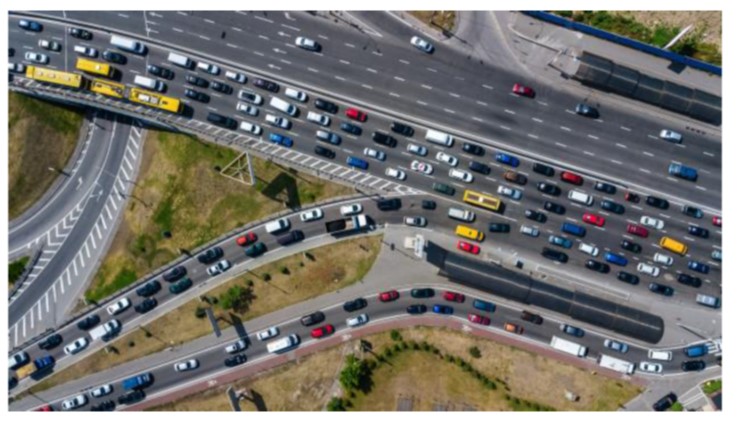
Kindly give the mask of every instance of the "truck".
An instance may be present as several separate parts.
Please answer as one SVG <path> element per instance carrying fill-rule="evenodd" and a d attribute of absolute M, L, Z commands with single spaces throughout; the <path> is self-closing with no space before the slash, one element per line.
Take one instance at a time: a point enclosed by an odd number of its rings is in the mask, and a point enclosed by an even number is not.
<path fill-rule="evenodd" d="M 110 40 L 110 44 L 115 46 L 123 50 L 131 52 L 137 54 L 141 55 L 145 55 L 147 51 L 146 46 L 142 43 L 138 41 L 120 36 L 116 35 L 112 35 Z"/>
<path fill-rule="evenodd" d="M 103 324 L 98 326 L 90 331 L 89 334 L 92 340 L 93 341 L 102 338 L 106 339 L 107 337 L 115 334 L 121 327 L 121 323 L 116 319 L 112 319 Z"/>
<path fill-rule="evenodd" d="M 334 220 L 325 223 L 326 232 L 336 235 L 353 232 L 365 229 L 369 226 L 367 217 L 364 213 L 347 218 Z"/>
<path fill-rule="evenodd" d="M 24 379 L 29 376 L 37 375 L 42 372 L 49 369 L 54 366 L 55 362 L 54 357 L 48 355 L 34 360 L 16 370 L 16 376 L 18 380 Z"/>
<path fill-rule="evenodd" d="M 128 391 L 133 390 L 140 389 L 150 385 L 153 381 L 153 375 L 150 373 L 145 373 L 130 377 L 122 381 L 122 387 L 124 391 Z"/>
<path fill-rule="evenodd" d="M 296 334 L 292 334 L 285 337 L 267 344 L 267 349 L 269 353 L 276 353 L 280 354 L 292 348 L 300 343 L 300 337 Z"/>
<path fill-rule="evenodd" d="M 577 343 L 573 342 L 554 336 L 553 335 L 550 345 L 554 349 L 562 351 L 578 357 L 585 357 L 588 351 L 587 347 Z"/>
<path fill-rule="evenodd" d="M 598 360 L 598 364 L 602 367 L 626 374 L 631 374 L 635 371 L 635 366 L 633 363 L 616 358 L 611 356 L 605 355 L 601 355 Z"/>

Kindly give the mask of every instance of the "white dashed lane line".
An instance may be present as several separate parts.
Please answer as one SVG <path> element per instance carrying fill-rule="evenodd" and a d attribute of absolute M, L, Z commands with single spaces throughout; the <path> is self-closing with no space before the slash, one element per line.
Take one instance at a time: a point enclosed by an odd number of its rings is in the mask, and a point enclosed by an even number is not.
<path fill-rule="evenodd" d="M 627 146 L 623 144 L 619 143 L 616 143 L 615 145 L 622 148 L 627 148 Z"/>
<path fill-rule="evenodd" d="M 624 126 L 620 126 L 620 129 L 626 131 L 630 132 L 632 129 L 629 128 Z"/>
<path fill-rule="evenodd" d="M 573 130 L 568 127 L 564 126 L 560 126 L 561 129 L 565 131 L 570 132 Z"/>
<path fill-rule="evenodd" d="M 503 111 L 509 114 L 514 115 L 515 115 L 515 112 L 511 110 L 506 109 Z"/>
<path fill-rule="evenodd" d="M 493 87 L 490 86 L 485 84 L 482 84 L 482 87 L 490 90 L 493 90 Z"/>
<path fill-rule="evenodd" d="M 539 118 L 533 117 L 532 116 L 532 120 L 539 123 L 543 123 L 543 120 Z"/>

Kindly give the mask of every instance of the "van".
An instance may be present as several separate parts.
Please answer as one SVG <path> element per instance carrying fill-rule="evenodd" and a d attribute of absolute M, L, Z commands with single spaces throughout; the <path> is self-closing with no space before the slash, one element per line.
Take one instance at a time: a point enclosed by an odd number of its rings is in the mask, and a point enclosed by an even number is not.
<path fill-rule="evenodd" d="M 266 346 L 269 353 L 281 353 L 292 348 L 300 343 L 300 337 L 296 334 L 292 334 L 290 335 L 275 341 L 269 342 Z"/>
<path fill-rule="evenodd" d="M 198 69 L 202 70 L 208 73 L 213 75 L 217 75 L 220 73 L 220 69 L 218 66 L 211 64 L 203 62 L 198 62 L 197 65 Z"/>
<path fill-rule="evenodd" d="M 134 84 L 140 87 L 151 90 L 162 92 L 165 90 L 165 84 L 161 81 L 151 78 L 139 75 L 136 75 L 134 79 Z"/>
<path fill-rule="evenodd" d="M 571 190 L 568 195 L 568 199 L 572 201 L 580 203 L 588 206 L 592 205 L 593 201 L 593 197 L 585 193 L 579 191 Z"/>
<path fill-rule="evenodd" d="M 480 242 L 484 240 L 485 236 L 483 232 L 477 230 L 463 225 L 458 225 L 455 230 L 455 234 L 462 237 Z"/>
<path fill-rule="evenodd" d="M 270 106 L 284 113 L 294 117 L 298 114 L 298 110 L 296 106 L 276 97 L 272 97 L 270 102 Z"/>
<path fill-rule="evenodd" d="M 671 361 L 673 356 L 672 352 L 670 351 L 665 351 L 649 350 L 648 353 L 648 358 L 651 359 L 661 361 Z"/>
<path fill-rule="evenodd" d="M 688 248 L 685 244 L 678 241 L 672 238 L 665 236 L 660 241 L 659 245 L 663 248 L 667 250 L 680 255 L 685 256 L 688 250 Z"/>
<path fill-rule="evenodd" d="M 110 40 L 110 44 L 119 48 L 125 51 L 131 52 L 137 54 L 142 55 L 146 54 L 146 46 L 142 43 L 138 41 L 120 36 L 116 35 L 112 35 Z"/>
<path fill-rule="evenodd" d="M 495 312 L 496 308 L 496 305 L 492 303 L 485 301 L 477 299 L 476 298 L 473 302 L 473 307 L 479 310 L 485 311 L 491 313 Z"/>
<path fill-rule="evenodd" d="M 427 129 L 426 133 L 425 138 L 429 142 L 445 146 L 450 147 L 454 144 L 454 138 L 450 135 L 443 132 Z"/>
<path fill-rule="evenodd" d="M 171 52 L 170 52 L 168 56 L 167 60 L 172 63 L 187 69 L 194 69 L 194 61 L 183 55 Z"/>
<path fill-rule="evenodd" d="M 304 235 L 302 231 L 298 230 L 293 230 L 287 234 L 282 236 L 277 239 L 278 244 L 282 246 L 286 246 L 304 239 Z"/>
<path fill-rule="evenodd" d="M 269 222 L 265 224 L 265 228 L 266 232 L 270 234 L 274 234 L 285 230 L 289 228 L 290 224 L 287 218 L 281 218 L 276 220 Z"/>
<path fill-rule="evenodd" d="M 719 308 L 720 304 L 720 298 L 714 296 L 703 294 L 697 294 L 696 301 L 697 303 L 708 307 L 715 308 Z"/>
<path fill-rule="evenodd" d="M 583 227 L 573 223 L 565 222 L 562 226 L 562 231 L 569 234 L 581 237 L 585 236 L 587 230 Z"/>
<path fill-rule="evenodd" d="M 349 166 L 367 170 L 369 165 L 367 161 L 356 157 L 350 156 L 348 156 L 346 162 Z"/>
<path fill-rule="evenodd" d="M 477 216 L 471 211 L 456 207 L 451 207 L 448 211 L 448 216 L 454 219 L 467 222 L 473 222 Z"/>
<path fill-rule="evenodd" d="M 628 260 L 624 257 L 620 255 L 614 253 L 608 252 L 606 252 L 605 256 L 605 260 L 610 263 L 612 263 L 621 266 L 626 266 L 628 262 Z"/>

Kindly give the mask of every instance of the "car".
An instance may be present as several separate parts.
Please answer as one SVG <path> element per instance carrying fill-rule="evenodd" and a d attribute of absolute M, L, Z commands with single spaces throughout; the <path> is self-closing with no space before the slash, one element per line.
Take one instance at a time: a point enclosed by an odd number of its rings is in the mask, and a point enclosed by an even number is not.
<path fill-rule="evenodd" d="M 256 335 L 258 341 L 265 341 L 274 337 L 278 335 L 280 331 L 278 327 L 270 327 L 263 331 L 258 332 Z"/>
<path fill-rule="evenodd" d="M 544 214 L 540 212 L 533 210 L 527 209 L 524 213 L 525 217 L 532 220 L 536 221 L 540 223 L 545 223 L 547 220 L 547 216 Z"/>
<path fill-rule="evenodd" d="M 627 232 L 631 234 L 645 238 L 647 238 L 649 234 L 649 231 L 645 228 L 641 226 L 633 224 L 628 224 L 627 227 Z"/>
<path fill-rule="evenodd" d="M 356 108 L 350 108 L 346 109 L 345 114 L 347 117 L 360 122 L 366 122 L 367 118 L 368 117 L 366 113 Z"/>
<path fill-rule="evenodd" d="M 489 175 L 491 171 L 491 168 L 487 165 L 486 164 L 475 161 L 470 161 L 468 165 L 468 168 L 473 171 L 476 172 L 480 173 L 484 175 Z"/>
<path fill-rule="evenodd" d="M 361 204 L 355 203 L 354 204 L 350 204 L 344 205 L 340 207 L 340 212 L 342 216 L 348 216 L 355 215 L 363 211 L 363 208 Z"/>
<path fill-rule="evenodd" d="M 703 343 L 701 344 L 697 344 L 688 346 L 683 348 L 683 352 L 686 357 L 693 358 L 699 357 L 709 354 L 709 346 Z"/>
<path fill-rule="evenodd" d="M 84 40 L 89 40 L 93 37 L 92 33 L 86 30 L 78 28 L 73 27 L 69 27 L 71 28 L 68 28 L 68 34 L 73 37 L 76 38 Z"/>
<path fill-rule="evenodd" d="M 376 202 L 377 206 L 380 211 L 387 211 L 396 210 L 400 209 L 402 205 L 402 201 L 398 198 L 390 198 L 388 199 L 381 199 Z"/>
<path fill-rule="evenodd" d="M 300 214 L 300 217 L 301 221 L 306 222 L 314 221 L 322 218 L 323 216 L 323 211 L 319 208 L 315 208 L 304 212 Z"/>
<path fill-rule="evenodd" d="M 423 39 L 417 36 L 413 36 L 410 40 L 410 44 L 422 51 L 431 55 L 434 51 L 434 46 L 430 43 Z"/>
<path fill-rule="evenodd" d="M 48 50 L 57 52 L 60 51 L 62 46 L 59 42 L 52 40 L 40 39 L 38 43 L 38 45 L 40 48 Z"/>
<path fill-rule="evenodd" d="M 341 122 L 340 127 L 341 130 L 347 133 L 354 135 L 361 135 L 362 131 L 362 129 L 358 126 L 351 123 L 345 122 Z"/>
<path fill-rule="evenodd" d="M 319 51 L 321 47 L 317 42 L 311 39 L 304 37 L 299 36 L 295 40 L 295 45 L 303 49 L 313 51 Z"/>
<path fill-rule="evenodd" d="M 240 339 L 235 342 L 229 345 L 224 348 L 225 352 L 230 354 L 237 353 L 244 350 L 248 347 L 248 345 L 247 341 L 243 339 Z"/>
<path fill-rule="evenodd" d="M 665 296 L 672 296 L 674 292 L 674 289 L 669 286 L 664 285 L 656 283 L 650 283 L 648 287 L 648 288 L 651 292 Z"/>
<path fill-rule="evenodd" d="M 564 206 L 550 201 L 545 201 L 544 204 L 544 209 L 547 211 L 552 212 L 556 214 L 562 215 L 564 214 L 566 210 Z"/>
<path fill-rule="evenodd" d="M 407 306 L 406 311 L 409 314 L 422 314 L 426 312 L 427 311 L 427 307 L 423 304 L 413 304 L 415 305 L 411 305 Z"/>
<path fill-rule="evenodd" d="M 404 181 L 406 178 L 406 173 L 401 170 L 389 167 L 385 169 L 385 175 L 400 181 Z"/>
<path fill-rule="evenodd" d="M 555 170 L 553 167 L 540 163 L 535 162 L 532 167 L 533 171 L 542 175 L 549 177 L 553 177 L 555 174 Z"/>
<path fill-rule="evenodd" d="M 26 69 L 26 65 L 21 63 L 8 63 L 8 68 L 9 72 L 19 73 L 20 74 L 25 73 Z"/>
<path fill-rule="evenodd" d="M 512 93 L 523 96 L 531 98 L 535 98 L 535 91 L 531 88 L 518 83 L 515 83 L 512 88 Z"/>
<path fill-rule="evenodd" d="M 502 153 L 497 153 L 495 156 L 495 160 L 499 162 L 500 163 L 508 165 L 515 168 L 519 166 L 520 162 L 518 158 L 514 156 L 508 154 Z"/>
<path fill-rule="evenodd" d="M 520 229 L 520 233 L 533 237 L 537 237 L 539 234 L 539 230 L 536 228 L 530 226 L 524 225 L 522 225 Z"/>
<path fill-rule="evenodd" d="M 425 175 L 430 175 L 434 172 L 433 166 L 427 163 L 418 161 L 419 160 L 413 160 L 410 165 L 410 168 L 415 171 L 421 173 Z"/>
<path fill-rule="evenodd" d="M 419 145 L 415 144 L 408 144 L 406 150 L 410 153 L 415 154 L 421 156 L 426 156 L 428 152 L 427 148 L 424 146 Z"/>
<path fill-rule="evenodd" d="M 191 370 L 195 369 L 199 367 L 199 363 L 197 359 L 189 359 L 189 360 L 181 362 L 175 363 L 173 366 L 174 370 L 178 372 L 182 372 Z"/>
<path fill-rule="evenodd" d="M 562 171 L 560 175 L 561 180 L 575 185 L 580 186 L 583 184 L 583 177 L 575 173 L 568 171 Z"/>
<path fill-rule="evenodd" d="M 451 315 L 454 311 L 453 307 L 446 305 L 439 304 L 435 304 L 434 306 L 433 304 L 432 310 L 434 313 L 441 314 Z"/>
<path fill-rule="evenodd" d="M 435 201 L 431 200 L 422 200 L 421 204 L 421 208 L 425 210 L 435 210 L 437 205 Z"/>
<path fill-rule="evenodd" d="M 503 325 L 503 329 L 508 332 L 513 333 L 520 335 L 524 332 L 524 328 L 522 326 L 512 323 L 508 322 Z"/>
<path fill-rule="evenodd" d="M 654 403 L 652 407 L 654 411 L 664 411 L 670 409 L 674 405 L 677 400 L 676 393 L 671 392 L 666 395 Z"/>
<path fill-rule="evenodd" d="M 138 402 L 144 399 L 146 395 L 143 390 L 134 390 L 136 391 L 131 391 L 119 396 L 118 399 L 118 403 L 122 405 L 129 404 L 133 404 Z"/>
<path fill-rule="evenodd" d="M 528 311 L 523 310 L 520 316 L 521 319 L 530 322 L 534 324 L 541 325 L 543 322 L 543 317 L 538 314 L 532 313 Z"/>
<path fill-rule="evenodd" d="M 714 260 L 720 262 L 722 261 L 722 251 L 720 250 L 713 250 L 710 256 Z"/>
<path fill-rule="evenodd" d="M 487 317 L 482 315 L 472 313 L 468 313 L 467 316 L 468 320 L 472 323 L 474 323 L 487 326 L 490 325 L 490 318 Z"/>
<path fill-rule="evenodd" d="M 669 165 L 667 174 L 690 181 L 697 181 L 698 177 L 698 170 L 695 168 L 677 163 L 674 162 Z"/>
<path fill-rule="evenodd" d="M 64 352 L 68 355 L 73 355 L 79 352 L 85 348 L 88 344 L 88 340 L 84 337 L 80 337 L 64 347 Z"/>
<path fill-rule="evenodd" d="M 184 90 L 184 95 L 188 98 L 203 103 L 209 103 L 210 99 L 210 96 L 202 92 L 199 92 L 188 88 Z"/>
<path fill-rule="evenodd" d="M 570 249 L 574 243 L 570 240 L 556 235 L 550 235 L 548 241 L 550 244 L 558 246 L 563 248 Z"/>
<path fill-rule="evenodd" d="M 246 362 L 247 358 L 246 354 L 238 354 L 224 360 L 224 365 L 227 367 L 234 367 L 242 364 Z"/>
<path fill-rule="evenodd" d="M 252 84 L 256 87 L 275 93 L 279 91 L 280 87 L 277 83 L 267 80 L 260 78 L 253 78 Z"/>
<path fill-rule="evenodd" d="M 43 29 L 43 27 L 39 22 L 23 19 L 18 21 L 18 26 L 21 28 L 25 30 L 36 32 L 41 32 Z"/>
<path fill-rule="evenodd" d="M 550 195 L 557 196 L 561 193 L 561 189 L 557 186 L 556 185 L 544 182 L 538 182 L 537 185 L 537 189 L 542 193 L 548 194 Z"/>
<path fill-rule="evenodd" d="M 402 123 L 396 122 L 392 122 L 390 128 L 393 132 L 406 136 L 411 136 L 414 134 L 414 130 L 412 127 Z"/>
<path fill-rule="evenodd" d="M 703 371 L 706 367 L 706 363 L 702 360 L 691 360 L 687 361 L 682 361 L 681 366 L 682 371 L 686 372 L 697 371 Z"/>
<path fill-rule="evenodd" d="M 607 273 L 610 271 L 610 267 L 608 264 L 591 259 L 590 259 L 585 262 L 585 267 L 591 270 L 602 273 Z"/>
<path fill-rule="evenodd" d="M 241 73 L 235 71 L 227 70 L 225 73 L 225 77 L 230 80 L 241 84 L 245 84 L 247 81 L 247 76 Z"/>
<path fill-rule="evenodd" d="M 314 104 L 316 108 L 332 114 L 336 114 L 338 111 L 338 107 L 335 103 L 328 101 L 324 99 L 316 99 Z"/>
<path fill-rule="evenodd" d="M 474 178 L 472 174 L 464 170 L 454 168 L 450 169 L 448 174 L 450 178 L 458 179 L 463 182 L 469 183 L 473 182 Z"/>
<path fill-rule="evenodd" d="M 173 79 L 175 76 L 174 72 L 166 68 L 152 64 L 148 64 L 146 68 L 147 72 L 155 76 L 169 80 Z M 110 51 L 105 51 L 103 55 L 105 55 Z"/>
<path fill-rule="evenodd" d="M 472 304 L 473 308 L 484 311 L 490 313 L 494 313 L 496 310 L 496 304 L 478 299 L 475 299 Z"/>
<path fill-rule="evenodd" d="M 39 64 L 46 64 L 49 62 L 49 58 L 46 54 L 42 54 L 33 52 L 26 52 L 25 55 L 25 59 L 28 61 Z"/>
<path fill-rule="evenodd" d="M 344 303 L 343 308 L 346 312 L 351 312 L 359 310 L 366 307 L 369 304 L 365 298 L 357 298 L 355 299 Z"/>
<path fill-rule="evenodd" d="M 215 91 L 226 94 L 231 94 L 233 90 L 232 87 L 225 83 L 217 81 L 212 81 L 210 84 L 210 88 Z"/>
<path fill-rule="evenodd" d="M 548 259 L 562 263 L 566 263 L 568 260 L 568 256 L 566 253 L 546 247 L 543 247 L 541 254 L 544 257 Z"/>
<path fill-rule="evenodd" d="M 688 231 L 689 235 L 695 236 L 703 238 L 708 238 L 709 236 L 709 232 L 707 229 L 697 226 L 691 225 L 688 227 Z"/>
<path fill-rule="evenodd" d="M 397 139 L 387 134 L 377 131 L 376 131 L 371 134 L 373 142 L 386 146 L 391 147 L 395 147 L 397 144 Z"/>
<path fill-rule="evenodd" d="M 620 244 L 620 247 L 624 249 L 633 253 L 639 253 L 643 250 L 642 249 L 641 245 L 632 241 L 626 240 L 628 239 L 623 239 Z"/>
<path fill-rule="evenodd" d="M 58 334 L 51 334 L 45 339 L 38 343 L 38 347 L 43 350 L 50 350 L 60 345 L 63 340 L 62 336 Z"/>
<path fill-rule="evenodd" d="M 507 223 L 490 223 L 489 226 L 489 230 L 490 232 L 503 233 L 509 233 L 511 228 L 509 224 Z"/>
<path fill-rule="evenodd" d="M 284 135 L 277 133 L 271 133 L 268 135 L 269 141 L 287 147 L 291 147 L 293 144 L 293 140 L 290 138 Z"/>
<path fill-rule="evenodd" d="M 511 188 L 506 186 L 501 185 L 497 187 L 497 192 L 501 195 L 507 196 L 511 199 L 516 200 L 520 200 L 522 197 L 522 191 L 518 189 Z"/>
<path fill-rule="evenodd" d="M 113 411 L 116 407 L 116 402 L 113 400 L 106 400 L 94 405 L 93 404 L 90 410 L 91 411 Z"/>
<path fill-rule="evenodd" d="M 79 321 L 78 321 L 77 325 L 78 329 L 85 331 L 90 329 L 97 325 L 100 321 L 100 317 L 95 314 L 87 316 Z"/>
<path fill-rule="evenodd" d="M 108 313 L 113 316 L 118 314 L 122 312 L 128 308 L 131 304 L 130 298 L 125 297 L 120 299 L 116 302 L 106 307 Z"/>
<path fill-rule="evenodd" d="M 636 193 L 631 191 L 627 191 L 624 195 L 625 200 L 630 202 L 637 203 L 640 201 L 640 196 Z"/>
<path fill-rule="evenodd" d="M 154 298 L 150 297 L 145 299 L 134 307 L 135 311 L 139 313 L 143 314 L 153 309 L 158 305 L 158 301 Z"/>
<path fill-rule="evenodd" d="M 619 352 L 623 354 L 627 353 L 629 349 L 628 345 L 620 341 L 609 339 L 605 339 L 603 344 L 607 348 Z"/>
<path fill-rule="evenodd" d="M 335 152 L 329 149 L 319 145 L 316 145 L 314 149 L 315 154 L 319 155 L 323 157 L 331 159 L 335 158 Z"/>
<path fill-rule="evenodd" d="M 360 314 L 360 315 L 352 317 L 346 319 L 346 325 L 349 327 L 355 327 L 360 326 L 366 324 L 369 320 L 369 318 L 367 314 Z"/>
<path fill-rule="evenodd" d="M 84 56 L 91 58 L 96 58 L 98 55 L 98 50 L 94 48 L 80 45 L 76 45 L 74 48 L 74 51 Z"/>
<path fill-rule="evenodd" d="M 264 100 L 260 95 L 248 90 L 239 90 L 238 96 L 240 99 L 245 100 L 254 105 L 258 106 L 262 105 Z"/>
<path fill-rule="evenodd" d="M 525 185 L 527 182 L 527 177 L 524 175 L 515 171 L 507 170 L 503 175 L 503 177 L 506 181 L 520 185 Z"/>
<path fill-rule="evenodd" d="M 213 247 L 200 254 L 197 256 L 197 260 L 201 263 L 206 264 L 211 263 L 223 257 L 224 253 L 222 247 Z"/>
<path fill-rule="evenodd" d="M 452 167 L 457 166 L 459 160 L 455 157 L 450 155 L 443 152 L 438 152 L 435 157 L 436 160 L 447 164 Z"/>
<path fill-rule="evenodd" d="M 677 281 L 682 284 L 692 286 L 690 287 L 698 288 L 701 286 L 702 282 L 700 278 L 683 273 L 679 273 L 677 279 Z"/>
<path fill-rule="evenodd" d="M 427 224 L 427 220 L 425 217 L 417 216 L 406 216 L 403 221 L 405 225 L 417 227 L 425 227 Z"/>
<path fill-rule="evenodd" d="M 438 192 L 449 196 L 453 196 L 455 193 L 455 188 L 446 184 L 441 183 L 437 182 L 434 182 L 432 186 L 433 189 Z"/>
<path fill-rule="evenodd" d="M 458 242 L 457 246 L 458 250 L 464 251 L 472 254 L 476 254 L 476 255 L 480 253 L 480 247 L 477 245 L 471 244 L 467 242 L 463 241 L 458 241 Z"/>
<path fill-rule="evenodd" d="M 462 146 L 462 151 L 471 154 L 478 156 L 481 156 L 485 154 L 485 150 L 482 146 L 476 145 L 478 144 L 468 142 L 464 142 Z"/>
<path fill-rule="evenodd" d="M 688 268 L 691 270 L 705 274 L 709 274 L 709 266 L 703 263 L 696 261 L 692 260 L 688 262 Z"/>
<path fill-rule="evenodd" d="M 662 364 L 650 362 L 643 361 L 639 363 L 639 371 L 642 372 L 654 374 L 662 374 L 663 370 Z"/>
<path fill-rule="evenodd" d="M 449 291 L 445 291 L 442 295 L 442 298 L 447 301 L 453 302 L 462 303 L 465 301 L 465 295 L 461 294 L 461 293 Z"/>
<path fill-rule="evenodd" d="M 321 322 L 325 319 L 325 315 L 320 310 L 315 312 L 304 316 L 300 319 L 301 324 L 305 326 L 311 326 Z"/>
<path fill-rule="evenodd" d="M 615 186 L 608 183 L 597 181 L 594 186 L 595 190 L 601 191 L 601 192 L 609 194 L 615 194 L 617 190 Z"/>
<path fill-rule="evenodd" d="M 598 256 L 599 252 L 599 248 L 591 244 L 584 243 L 580 243 L 578 249 L 582 252 L 590 255 L 594 257 Z"/>
<path fill-rule="evenodd" d="M 720 216 L 713 216 L 712 220 L 712 224 L 715 226 L 720 227 L 722 226 L 722 217 Z"/>
<path fill-rule="evenodd" d="M 283 129 L 290 129 L 291 123 L 287 118 L 270 114 L 265 115 L 265 121 L 275 127 Z"/>
<path fill-rule="evenodd" d="M 703 211 L 700 209 L 696 207 L 685 205 L 682 208 L 682 213 L 687 216 L 699 219 L 703 218 Z"/>
<path fill-rule="evenodd" d="M 562 332 L 575 337 L 582 337 L 585 335 L 585 331 L 583 329 L 579 328 L 566 324 L 561 324 L 559 327 Z"/>
<path fill-rule="evenodd" d="M 98 387 L 91 390 L 90 393 L 91 396 L 97 398 L 110 394 L 113 390 L 113 385 L 109 384 L 105 384 L 103 385 Z"/>
<path fill-rule="evenodd" d="M 87 396 L 83 394 L 80 394 L 72 398 L 64 400 L 61 404 L 62 410 L 68 411 L 76 409 L 86 404 L 87 404 L 88 400 Z"/>
<path fill-rule="evenodd" d="M 667 210 L 669 207 L 669 202 L 665 199 L 653 196 L 648 196 L 645 202 L 646 202 L 647 205 L 655 207 L 663 210 Z"/>
<path fill-rule="evenodd" d="M 186 82 L 197 87 L 203 88 L 207 88 L 209 86 L 209 82 L 205 79 L 196 75 L 190 74 L 186 74 L 185 77 Z"/>
<path fill-rule="evenodd" d="M 600 203 L 601 208 L 603 209 L 619 215 L 625 213 L 625 207 L 622 205 L 613 201 L 605 199 L 602 199 Z"/>
<path fill-rule="evenodd" d="M 640 219 L 640 223 L 645 226 L 647 226 L 659 230 L 664 228 L 664 221 L 648 216 L 642 216 Z"/>
<path fill-rule="evenodd" d="M 316 139 L 335 145 L 340 145 L 342 138 L 338 134 L 331 132 L 323 130 L 318 130 L 316 133 Z"/>
<path fill-rule="evenodd" d="M 619 271 L 617 275 L 617 277 L 619 280 L 629 284 L 636 285 L 639 283 L 639 277 L 633 274 L 629 273 L 625 271 Z"/>
<path fill-rule="evenodd" d="M 236 238 L 236 243 L 238 246 L 245 247 L 250 245 L 254 243 L 258 239 L 257 235 L 253 232 L 247 232 L 247 233 Z"/>
<path fill-rule="evenodd" d="M 436 294 L 435 293 L 434 289 L 430 288 L 415 288 L 410 290 L 410 293 L 411 297 L 416 298 L 428 298 L 432 297 Z"/>
<path fill-rule="evenodd" d="M 215 276 L 220 274 L 226 271 L 231 267 L 231 263 L 227 260 L 223 259 L 211 267 L 207 268 L 207 273 L 211 276 Z"/>
<path fill-rule="evenodd" d="M 583 221 L 587 223 L 595 225 L 599 227 L 602 227 L 605 223 L 605 218 L 601 216 L 589 213 L 585 213 L 582 218 Z"/>
<path fill-rule="evenodd" d="M 169 291 L 173 294 L 177 294 L 182 292 L 186 290 L 194 284 L 190 278 L 183 278 L 171 285 L 170 284 Z M 245 254 L 248 254 L 249 250 L 259 245 L 256 244 L 246 250 L 245 249 Z"/>
<path fill-rule="evenodd" d="M 672 265 L 674 261 L 672 257 L 664 254 L 662 253 L 655 253 L 653 257 L 653 261 L 656 263 L 662 264 L 667 266 L 671 266 Z"/>
<path fill-rule="evenodd" d="M 667 141 L 678 144 L 682 142 L 682 135 L 674 131 L 666 129 L 662 129 L 659 135 L 660 138 Z"/>
<path fill-rule="evenodd" d="M 393 290 L 391 291 L 383 292 L 379 293 L 378 297 L 381 302 L 389 302 L 397 300 L 399 298 L 399 294 L 397 290 Z"/>
<path fill-rule="evenodd" d="M 318 113 L 317 112 L 309 111 L 307 115 L 307 120 L 313 123 L 326 127 L 330 125 L 331 120 L 329 116 Z"/>
<path fill-rule="evenodd" d="M 575 106 L 575 113 L 579 115 L 591 118 L 599 118 L 599 113 L 596 108 L 586 104 L 580 103 Z"/>

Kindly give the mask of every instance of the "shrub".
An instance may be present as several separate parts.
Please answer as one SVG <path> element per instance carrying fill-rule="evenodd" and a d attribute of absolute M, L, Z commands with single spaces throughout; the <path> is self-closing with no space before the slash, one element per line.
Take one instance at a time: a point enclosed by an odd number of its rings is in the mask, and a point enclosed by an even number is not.
<path fill-rule="evenodd" d="M 398 341 L 402 340 L 402 337 L 400 333 L 395 329 L 394 329 L 390 331 L 390 338 L 394 341 Z"/>
<path fill-rule="evenodd" d="M 473 358 L 477 358 L 476 359 L 481 357 L 481 353 L 480 350 L 477 346 L 473 346 L 469 349 L 469 353 Z"/>
<path fill-rule="evenodd" d="M 392 349 L 388 346 L 389 347 L 386 347 L 384 351 L 384 355 L 388 357 L 391 357 L 393 353 Z"/>
<path fill-rule="evenodd" d="M 328 402 L 327 407 L 327 411 L 345 411 L 345 404 L 344 400 L 338 397 L 334 397 Z"/>
<path fill-rule="evenodd" d="M 195 317 L 201 319 L 205 318 L 207 314 L 205 309 L 201 307 L 197 307 L 195 310 Z"/>
<path fill-rule="evenodd" d="M 265 282 L 269 282 L 271 279 L 271 275 L 268 273 L 263 273 L 262 278 Z"/>

